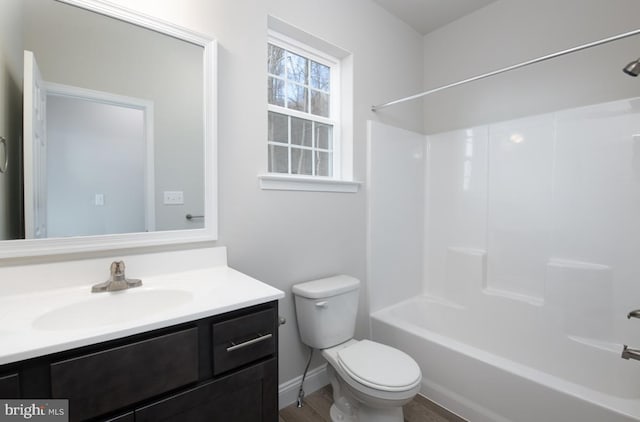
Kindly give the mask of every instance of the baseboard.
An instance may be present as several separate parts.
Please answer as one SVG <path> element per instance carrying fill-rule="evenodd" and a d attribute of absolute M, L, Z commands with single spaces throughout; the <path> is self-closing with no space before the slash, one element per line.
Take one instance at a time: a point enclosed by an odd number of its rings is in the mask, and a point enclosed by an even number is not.
<path fill-rule="evenodd" d="M 329 381 L 326 369 L 326 364 L 324 364 L 307 372 L 304 384 L 304 391 L 306 395 L 310 394 L 329 384 Z M 298 393 L 302 379 L 302 374 L 300 376 L 280 384 L 279 387 L 279 408 L 281 409 L 296 402 Z"/>

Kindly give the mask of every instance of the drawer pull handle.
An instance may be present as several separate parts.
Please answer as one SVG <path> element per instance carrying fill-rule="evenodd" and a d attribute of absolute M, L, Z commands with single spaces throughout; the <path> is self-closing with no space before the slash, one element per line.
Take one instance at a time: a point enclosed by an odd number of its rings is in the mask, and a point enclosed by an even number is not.
<path fill-rule="evenodd" d="M 258 343 L 266 340 L 272 338 L 272 334 L 270 332 L 269 334 L 263 335 L 259 334 L 259 336 L 253 339 L 237 344 L 233 342 L 231 342 L 231 346 L 227 348 L 227 352 L 231 352 L 235 350 L 239 349 Z"/>

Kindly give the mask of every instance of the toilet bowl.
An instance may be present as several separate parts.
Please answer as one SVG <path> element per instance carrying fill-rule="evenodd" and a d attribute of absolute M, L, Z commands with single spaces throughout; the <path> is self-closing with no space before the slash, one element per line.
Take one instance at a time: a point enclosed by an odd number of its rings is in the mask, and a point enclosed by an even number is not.
<path fill-rule="evenodd" d="M 403 422 L 402 406 L 412 400 L 419 391 L 421 380 L 421 372 L 416 362 L 407 354 L 389 346 L 367 340 L 351 340 L 347 342 L 322 351 L 322 356 L 328 361 L 329 375 L 334 392 L 334 404 L 331 411 L 332 421 Z"/>
<path fill-rule="evenodd" d="M 328 361 L 328 375 L 333 388 L 334 402 L 331 407 L 331 420 L 337 422 L 403 422 L 402 406 L 411 400 L 419 391 L 422 377 L 419 366 L 409 355 L 392 347 L 368 340 L 353 340 L 357 312 L 359 280 L 348 276 L 336 276 L 294 285 L 292 289 L 295 297 L 297 321 L 302 341 L 309 346 L 321 350 L 323 357 Z"/>

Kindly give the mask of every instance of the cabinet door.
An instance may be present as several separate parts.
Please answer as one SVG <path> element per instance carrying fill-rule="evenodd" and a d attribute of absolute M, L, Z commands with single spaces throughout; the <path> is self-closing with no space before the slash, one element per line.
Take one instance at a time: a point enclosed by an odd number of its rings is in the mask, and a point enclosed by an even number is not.
<path fill-rule="evenodd" d="M 0 376 L 0 399 L 15 399 L 20 398 L 19 383 L 19 378 L 18 374 L 11 374 L 13 375 Z"/>
<path fill-rule="evenodd" d="M 102 422 L 135 422 L 134 413 L 135 412 L 128 412 L 128 413 L 107 419 Z"/>
<path fill-rule="evenodd" d="M 242 422 L 257 422 L 262 421 L 277 422 L 278 418 L 277 387 L 277 361 L 275 358 L 250 367 L 238 372 L 205 384 L 136 410 L 135 415 L 136 422 Z"/>

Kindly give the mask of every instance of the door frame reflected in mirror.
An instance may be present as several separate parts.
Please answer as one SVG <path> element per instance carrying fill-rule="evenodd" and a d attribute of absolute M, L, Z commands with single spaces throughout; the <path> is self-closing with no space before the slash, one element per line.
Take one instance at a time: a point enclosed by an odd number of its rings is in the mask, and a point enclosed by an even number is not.
<path fill-rule="evenodd" d="M 216 132 L 217 124 L 216 96 L 217 92 L 217 43 L 214 38 L 122 7 L 102 0 L 55 0 L 61 2 L 158 32 L 203 47 L 204 127 L 204 228 L 134 233 L 38 239 L 25 239 L 0 241 L 0 259 L 111 250 L 174 244 L 213 241 L 217 239 L 218 230 L 217 223 L 217 140 Z"/>
<path fill-rule="evenodd" d="M 156 230 L 155 209 L 154 101 L 44 81 L 43 89 L 46 100 L 45 108 L 47 156 L 46 162 L 59 160 L 65 162 L 65 170 L 47 171 L 46 196 L 46 231 L 41 238 L 100 235 L 119 233 L 151 232 Z M 109 206 L 120 217 L 113 219 L 113 212 L 107 217 L 104 212 L 87 213 L 85 196 L 94 194 L 92 205 L 100 207 L 105 206 L 105 194 Z M 85 151 L 87 144 L 94 145 L 94 157 L 89 157 L 76 151 Z M 37 238 L 29 230 L 29 220 L 25 217 L 25 238 Z M 125 201 L 109 199 L 109 191 L 130 199 Z M 96 184 L 101 185 L 100 194 L 86 188 Z M 117 168 L 119 184 L 109 173 Z M 117 130 L 119 137 L 111 140 L 113 130 Z M 25 213 L 28 209 L 28 198 L 25 193 Z M 127 160 L 121 160 L 119 154 L 128 154 Z M 110 229 L 106 228 L 105 220 L 110 220 Z M 78 170 L 83 176 L 81 181 L 77 176 Z M 122 116 L 126 121 L 125 125 L 121 120 Z M 80 125 L 78 119 L 84 119 Z"/>

